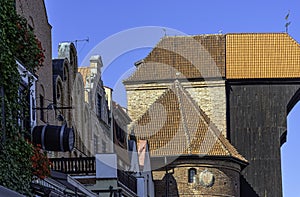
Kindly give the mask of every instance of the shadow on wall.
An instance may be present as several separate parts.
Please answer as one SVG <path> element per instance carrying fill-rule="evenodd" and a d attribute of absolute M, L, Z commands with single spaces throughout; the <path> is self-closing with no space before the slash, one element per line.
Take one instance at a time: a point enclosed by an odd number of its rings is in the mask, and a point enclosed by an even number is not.
<path fill-rule="evenodd" d="M 158 197 L 168 197 L 170 196 L 175 197 L 179 197 L 178 188 L 176 180 L 173 175 L 174 174 L 168 173 L 167 175 L 166 173 L 162 180 L 155 180 L 155 196 Z"/>
<path fill-rule="evenodd" d="M 240 177 L 240 196 L 243 197 L 259 197 L 257 193 L 256 193 L 252 187 L 243 176 L 242 174 Z"/>

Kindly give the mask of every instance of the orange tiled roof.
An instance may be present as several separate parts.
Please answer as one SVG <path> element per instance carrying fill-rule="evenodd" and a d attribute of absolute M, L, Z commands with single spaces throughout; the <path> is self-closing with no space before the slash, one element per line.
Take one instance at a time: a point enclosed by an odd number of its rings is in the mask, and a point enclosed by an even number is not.
<path fill-rule="evenodd" d="M 164 37 L 138 67 L 134 74 L 123 82 L 156 81 L 168 79 L 185 79 L 217 77 L 226 77 L 226 79 L 248 79 L 271 78 L 300 78 L 300 45 L 286 33 L 242 33 L 242 34 L 210 35 L 187 36 L 171 37 Z"/>
<path fill-rule="evenodd" d="M 168 37 L 163 37 L 138 68 L 136 72 L 124 82 L 155 80 L 188 78 L 213 77 L 220 77 L 225 76 L 225 35 L 206 35 L 190 36 Z M 175 74 L 180 72 L 179 76 Z"/>
<path fill-rule="evenodd" d="M 192 99 L 187 91 L 184 90 L 180 83 L 176 80 L 172 86 L 153 104 L 143 116 L 134 123 L 134 131 L 137 139 L 147 139 L 149 143 L 149 147 L 151 156 L 184 155 L 199 155 L 233 157 L 247 163 L 247 160 L 237 152 L 237 151 L 221 133 L 204 112 Z"/>
<path fill-rule="evenodd" d="M 242 34 L 226 34 L 226 79 L 266 78 L 300 78 L 300 45 L 286 33 L 246 33 Z"/>

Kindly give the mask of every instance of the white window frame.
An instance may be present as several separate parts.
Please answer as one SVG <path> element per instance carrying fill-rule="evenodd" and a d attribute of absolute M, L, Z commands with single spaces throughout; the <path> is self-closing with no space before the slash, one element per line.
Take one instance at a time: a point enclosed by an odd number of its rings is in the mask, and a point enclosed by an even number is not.
<path fill-rule="evenodd" d="M 21 83 L 25 85 L 29 85 L 30 81 L 28 80 L 32 79 L 33 81 L 31 82 L 32 84 L 30 88 L 30 101 L 29 105 L 30 109 L 29 108 L 30 114 L 30 125 L 32 129 L 35 125 L 36 127 L 36 111 L 32 108 L 35 108 L 36 104 L 36 87 L 37 77 L 26 69 L 17 59 L 16 62 L 18 66 L 18 70 L 21 77 Z"/>

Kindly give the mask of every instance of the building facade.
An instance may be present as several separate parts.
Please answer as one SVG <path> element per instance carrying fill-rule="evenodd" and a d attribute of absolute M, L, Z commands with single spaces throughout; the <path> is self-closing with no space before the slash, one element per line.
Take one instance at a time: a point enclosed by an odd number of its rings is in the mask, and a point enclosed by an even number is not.
<path fill-rule="evenodd" d="M 22 16 L 26 19 L 29 26 L 34 32 L 37 38 L 41 43 L 44 53 L 45 59 L 43 64 L 37 72 L 38 78 L 36 85 L 36 107 L 46 108 L 53 103 L 52 72 L 52 54 L 51 31 L 52 28 L 48 21 L 48 19 L 44 1 L 15 0 L 16 8 L 17 13 Z M 55 119 L 51 118 L 55 115 L 54 114 L 53 110 L 38 110 L 36 114 L 37 118 L 37 125 L 41 125 L 47 123 L 54 123 Z"/>
<path fill-rule="evenodd" d="M 240 196 L 282 196 L 280 146 L 286 141 L 286 116 L 292 108 L 299 100 L 299 87 L 300 67 L 299 44 L 286 33 L 246 33 L 244 34 L 223 34 L 188 36 L 163 37 L 146 58 L 136 64 L 136 72 L 124 81 L 128 98 L 128 112 L 133 121 L 131 125 L 135 129 L 138 138 L 150 140 L 150 152 L 153 158 L 162 154 L 167 162 L 167 156 L 171 156 L 179 146 L 171 143 L 184 143 L 176 140 L 176 133 L 180 132 L 180 127 L 188 131 L 197 125 L 193 124 L 197 119 L 190 119 L 190 114 L 181 115 L 173 110 L 169 111 L 165 103 L 170 103 L 180 109 L 184 103 L 180 96 L 175 96 L 167 102 L 162 102 L 173 83 L 177 80 L 182 88 L 191 99 L 187 99 L 186 103 L 194 103 L 209 119 L 208 126 L 215 125 L 216 129 L 249 161 L 249 165 L 241 172 L 240 181 Z M 182 163 L 198 171 L 199 164 L 191 164 L 190 159 L 194 156 L 192 152 L 185 152 L 184 159 L 180 165 L 174 165 L 169 161 L 164 166 L 173 168 L 172 174 L 173 182 L 186 182 L 187 177 L 183 176 L 178 172 Z M 179 184 L 171 186 L 178 190 L 175 196 L 188 195 L 190 191 L 202 192 L 202 188 L 196 187 L 186 189 Z M 181 137 L 191 142 L 199 138 L 187 132 Z M 175 126 L 179 119 L 184 122 Z M 185 145 L 186 151 L 191 150 L 189 146 Z M 160 177 L 169 172 L 165 170 Z M 224 195 L 237 195 L 226 193 L 224 189 Z M 204 157 L 195 160 L 200 162 Z M 170 151 L 158 153 L 163 150 Z M 196 146 L 202 147 L 201 143 Z M 161 191 L 166 190 L 165 186 Z"/>
<path fill-rule="evenodd" d="M 155 196 L 218 196 L 222 195 L 229 196 L 240 196 L 240 172 L 248 163 L 246 159 L 240 155 L 206 114 L 196 103 L 177 79 L 149 108 L 133 125 L 135 134 L 138 140 L 147 140 L 149 144 L 154 183 L 155 183 Z"/>

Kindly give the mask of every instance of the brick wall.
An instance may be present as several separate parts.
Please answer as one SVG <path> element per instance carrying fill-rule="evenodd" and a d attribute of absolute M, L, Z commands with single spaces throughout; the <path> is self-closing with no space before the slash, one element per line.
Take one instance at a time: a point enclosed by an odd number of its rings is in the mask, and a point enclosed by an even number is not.
<path fill-rule="evenodd" d="M 174 197 L 177 196 L 231 196 L 240 197 L 240 168 L 238 164 L 230 162 L 222 161 L 214 160 L 216 161 L 210 160 L 203 161 L 201 160 L 196 161 L 194 160 L 184 160 L 171 165 L 167 167 L 174 168 L 173 170 L 168 170 L 169 175 L 164 171 L 154 171 L 153 176 L 155 183 L 155 187 L 156 197 L 165 197 L 166 195 Z M 199 177 L 202 171 L 207 171 L 213 174 L 214 178 L 213 186 L 204 186 L 199 183 Z M 197 179 L 196 183 L 188 183 L 188 170 L 191 168 L 195 168 L 197 171 Z M 165 189 L 168 188 L 168 191 Z"/>
<path fill-rule="evenodd" d="M 41 107 L 39 105 L 40 93 L 44 96 L 45 100 L 44 105 L 46 107 L 53 101 L 52 70 L 52 54 L 51 31 L 51 26 L 48 22 L 48 20 L 45 5 L 43 0 L 16 0 L 16 7 L 17 13 L 21 15 L 26 18 L 28 23 L 33 29 L 35 34 L 40 41 L 44 50 L 45 60 L 42 67 L 37 72 L 38 77 L 38 81 L 36 86 L 37 102 L 37 107 Z M 37 125 L 46 124 L 40 120 L 40 113 L 38 110 L 37 115 Z M 51 117 L 53 116 L 53 111 L 49 110 L 48 116 Z M 49 122 L 53 119 L 48 119 Z"/>
<path fill-rule="evenodd" d="M 226 136 L 226 100 L 225 85 L 225 81 L 202 81 L 198 82 L 182 82 L 183 87 L 187 90 L 196 103 L 200 106 L 216 125 L 222 133 Z M 171 83 L 160 83 L 158 84 L 144 84 L 126 85 L 128 104 L 127 103 L 129 117 L 134 121 L 136 120 L 144 114 L 150 106 L 152 104 L 164 93 L 167 87 L 171 86 Z"/>

